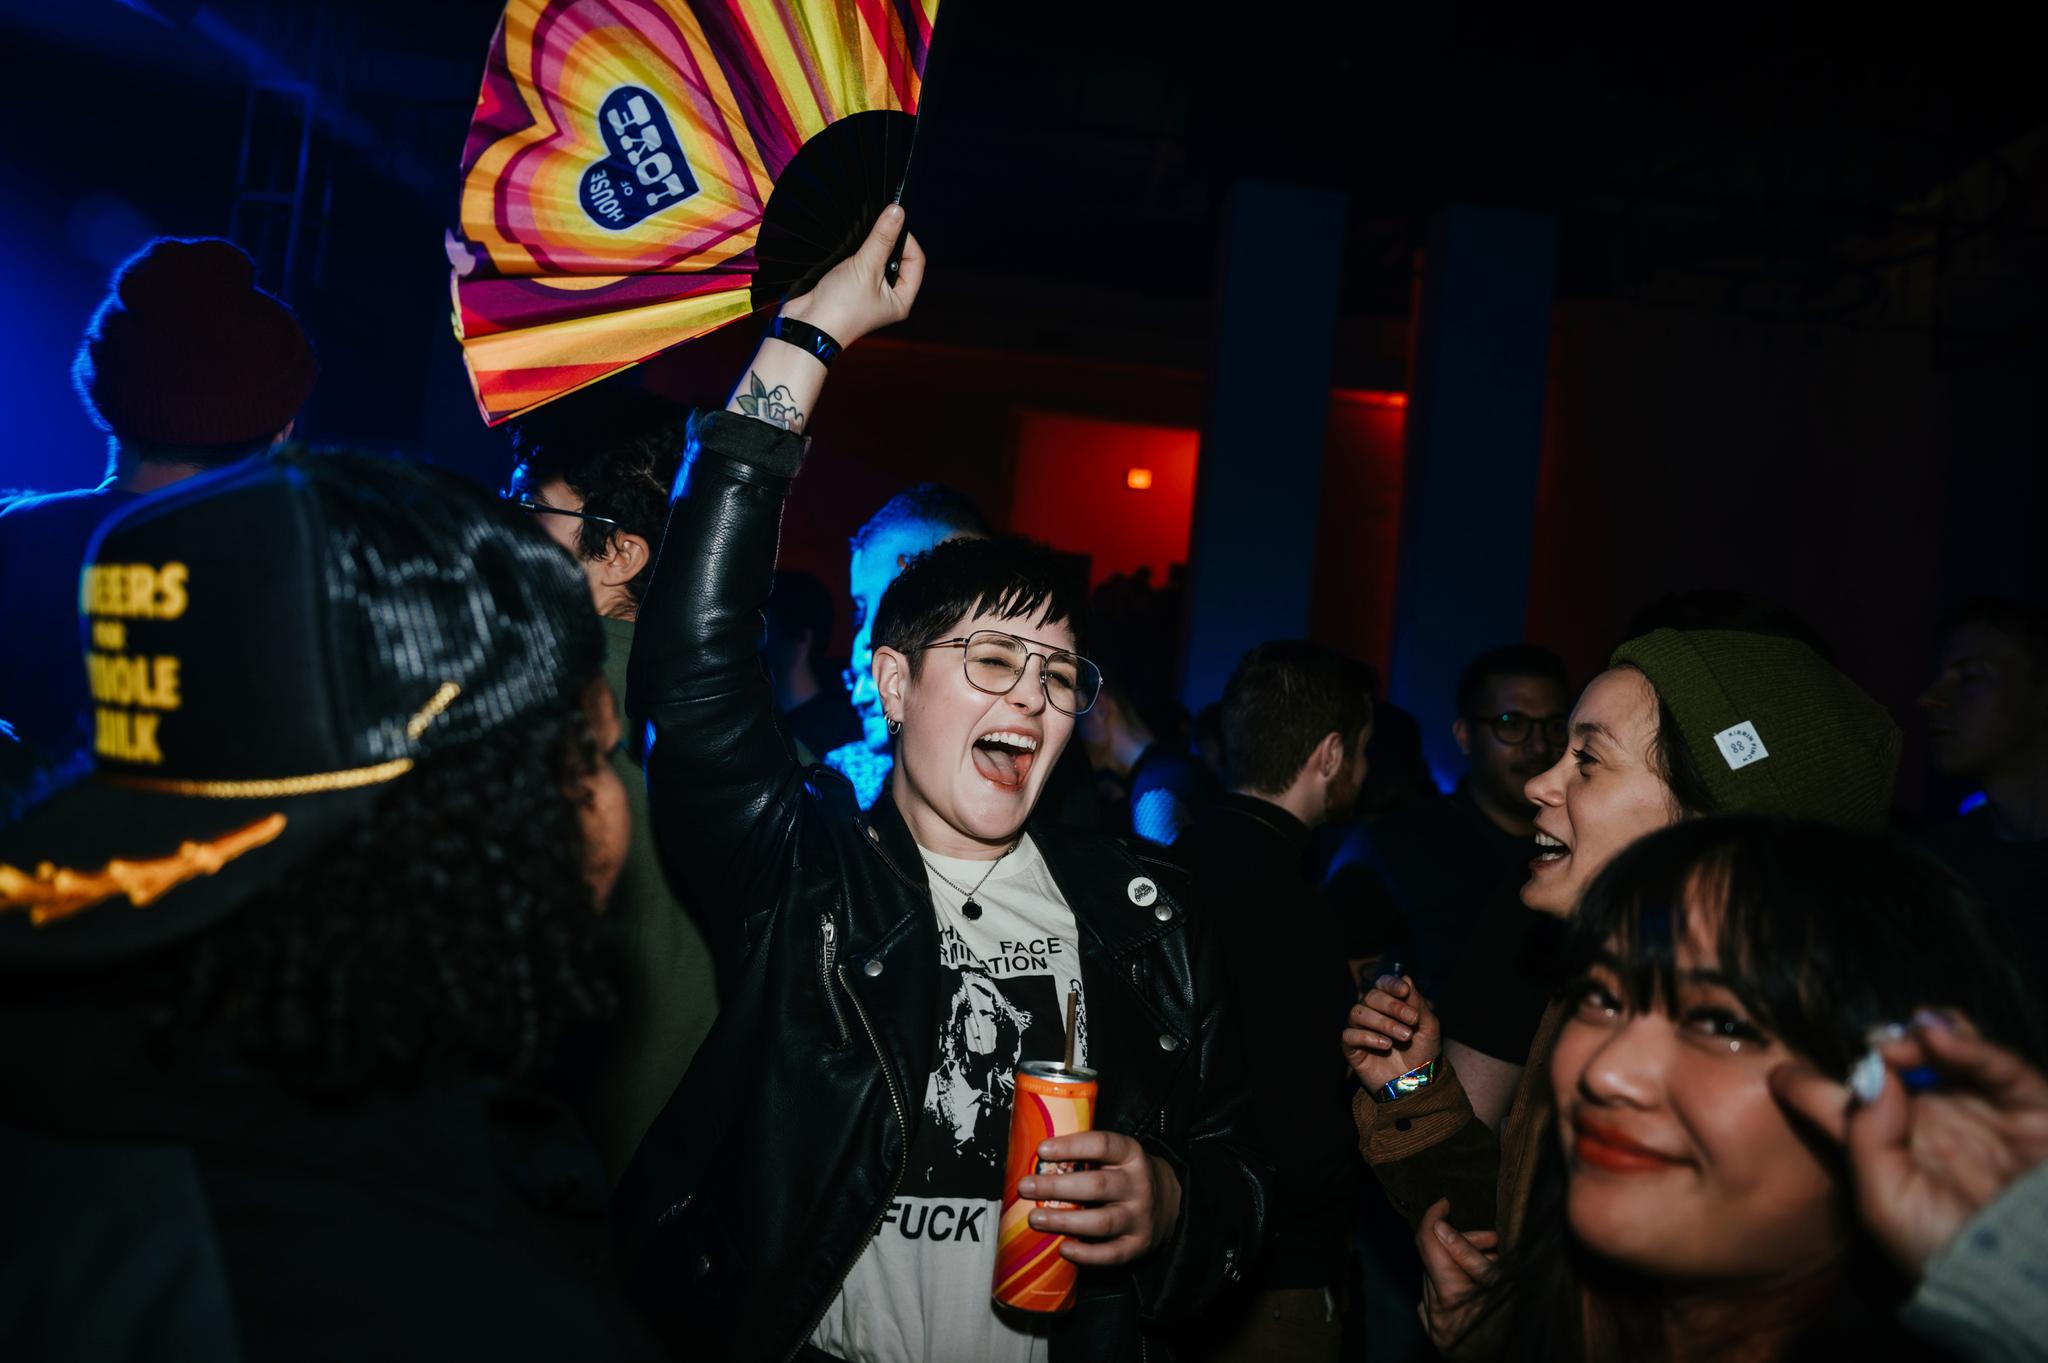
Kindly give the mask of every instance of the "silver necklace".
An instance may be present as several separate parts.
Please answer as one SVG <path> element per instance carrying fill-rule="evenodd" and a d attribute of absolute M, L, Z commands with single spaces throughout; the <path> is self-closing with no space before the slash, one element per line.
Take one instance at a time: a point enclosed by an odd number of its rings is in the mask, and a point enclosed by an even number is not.
<path fill-rule="evenodd" d="M 974 897 L 992 875 L 997 866 L 1020 844 L 1014 840 L 990 865 L 972 889 L 965 889 L 954 882 L 942 872 L 920 851 L 928 870 L 955 891 L 963 896 L 961 915 L 971 921 L 979 919 L 983 910 Z"/>

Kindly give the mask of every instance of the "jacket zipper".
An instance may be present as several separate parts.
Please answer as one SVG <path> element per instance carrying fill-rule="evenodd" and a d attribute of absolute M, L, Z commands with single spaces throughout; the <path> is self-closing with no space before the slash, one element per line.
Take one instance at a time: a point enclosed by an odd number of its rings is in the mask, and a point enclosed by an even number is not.
<path fill-rule="evenodd" d="M 834 991 L 837 949 L 836 925 L 829 913 L 820 916 L 819 938 L 820 942 L 820 959 L 819 982 L 837 1033 L 839 1045 L 843 1047 L 851 1038 Z"/>
<path fill-rule="evenodd" d="M 897 1091 L 890 1068 L 868 1016 L 857 995 L 845 981 L 843 969 L 836 974 L 846 990 L 874 1050 L 897 1117 L 905 1146 L 905 1154 L 893 1173 L 890 1190 L 872 1224 L 863 1237 L 858 1251 L 849 1262 L 837 1283 L 799 1337 L 797 1343 L 784 1358 L 784 1363 L 792 1363 L 812 1336 L 823 1316 L 840 1293 L 853 1268 L 875 1238 L 900 1188 L 907 1165 L 907 1149 L 909 1134 L 905 1107 Z"/>

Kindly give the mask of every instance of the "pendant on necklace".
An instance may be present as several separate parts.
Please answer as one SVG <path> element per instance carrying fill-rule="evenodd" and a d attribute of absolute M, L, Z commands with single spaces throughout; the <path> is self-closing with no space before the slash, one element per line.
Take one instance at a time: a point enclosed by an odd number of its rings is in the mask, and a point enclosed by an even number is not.
<path fill-rule="evenodd" d="M 963 904 L 961 911 L 963 917 L 971 921 L 979 919 L 982 914 L 982 908 L 974 899 L 968 898 Z"/>

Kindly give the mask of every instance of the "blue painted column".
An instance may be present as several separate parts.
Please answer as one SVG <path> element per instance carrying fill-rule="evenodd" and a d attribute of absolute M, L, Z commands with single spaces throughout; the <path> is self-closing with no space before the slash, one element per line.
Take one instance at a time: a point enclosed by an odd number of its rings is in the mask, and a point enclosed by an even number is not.
<path fill-rule="evenodd" d="M 1268 639 L 1306 635 L 1334 338 L 1339 300 L 1346 196 L 1334 192 L 1246 180 L 1235 187 L 1224 231 L 1216 338 L 1190 534 L 1187 602 L 1182 644 L 1181 695 L 1191 711 L 1219 698 L 1230 671 L 1249 648 Z"/>
<path fill-rule="evenodd" d="M 1524 637 L 1542 433 L 1557 245 L 1556 219 L 1520 211 L 1453 205 L 1434 220 L 1424 258 L 1406 425 L 1398 580 L 1388 696 L 1418 716 L 1431 769 L 1448 786 L 1464 764 L 1451 733 L 1458 675 L 1472 655 Z"/>

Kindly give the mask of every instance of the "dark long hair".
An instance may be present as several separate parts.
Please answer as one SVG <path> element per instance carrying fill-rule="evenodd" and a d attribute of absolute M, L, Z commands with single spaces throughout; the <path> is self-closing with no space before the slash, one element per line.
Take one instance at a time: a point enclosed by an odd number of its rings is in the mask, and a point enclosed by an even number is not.
<path fill-rule="evenodd" d="M 477 739 L 429 756 L 386 788 L 370 812 L 267 891 L 203 935 L 91 980 L 10 980 L 11 1004 L 119 1016 L 138 1041 L 134 1061 L 159 1074 L 229 1061 L 286 1089 L 334 1100 L 464 1078 L 528 1081 L 541 1077 L 569 1030 L 610 1017 L 617 1003 L 614 956 L 584 874 L 584 839 L 574 788 L 601 760 L 579 701 L 566 698 Z"/>
<path fill-rule="evenodd" d="M 1676 996 L 1676 955 L 1695 914 L 1707 913 L 1723 971 L 1756 1021 L 1792 1051 L 1839 1080 L 1864 1050 L 1870 1027 L 1904 1019 L 1923 1004 L 1959 1008 L 1989 1037 L 2038 1061 L 2043 1052 L 2042 1023 L 2017 963 L 1965 885 L 1931 859 L 1906 846 L 1817 823 L 1730 816 L 1685 821 L 1643 839 L 1616 857 L 1586 891 L 1565 949 L 1566 979 L 1575 979 L 1598 958 L 1616 959 L 1631 1009 L 1668 1008 Z M 1659 1284 L 1578 1246 L 1566 1222 L 1564 1161 L 1546 1132 L 1522 1231 L 1483 1297 L 1474 1336 L 1499 1341 L 1501 1358 L 1529 1360 L 1654 1361 L 1664 1350 Z M 1786 1357 L 1883 1359 L 1905 1348 L 1891 1319 L 1908 1286 L 1858 1233 L 1844 1262 L 1815 1266 L 1812 1293 L 1792 1305 L 1794 1338 Z"/>

